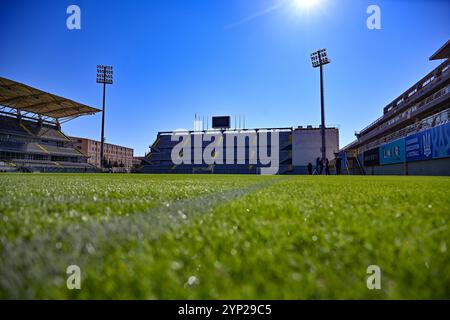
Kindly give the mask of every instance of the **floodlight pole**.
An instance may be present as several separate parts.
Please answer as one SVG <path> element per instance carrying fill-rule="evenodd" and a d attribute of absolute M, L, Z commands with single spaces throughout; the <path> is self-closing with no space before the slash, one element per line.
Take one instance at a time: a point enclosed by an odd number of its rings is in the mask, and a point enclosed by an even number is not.
<path fill-rule="evenodd" d="M 326 138 L 325 115 L 325 111 L 324 92 L 323 69 L 323 65 L 330 63 L 330 62 L 327 56 L 326 49 L 323 49 L 318 51 L 311 54 L 312 64 L 314 68 L 319 67 L 320 71 L 320 84 L 321 106 L 321 140 L 322 148 L 321 146 L 322 163 L 324 163 L 326 159 Z"/>
<path fill-rule="evenodd" d="M 321 63 L 320 68 L 320 81 L 321 101 L 321 140 L 322 146 L 322 161 L 325 162 L 326 156 L 326 143 L 325 118 L 325 114 L 324 97 L 324 93 L 323 72 L 323 66 Z"/>
<path fill-rule="evenodd" d="M 106 66 L 104 66 L 103 69 L 104 80 L 103 83 L 103 95 L 102 112 L 102 116 L 101 135 L 101 139 L 100 158 L 100 168 L 103 169 L 104 149 L 104 129 L 105 113 L 105 109 L 106 89 Z"/>
<path fill-rule="evenodd" d="M 113 67 L 111 66 L 97 65 L 97 83 L 103 83 L 103 94 L 102 117 L 101 135 L 100 148 L 100 168 L 103 169 L 104 155 L 104 124 L 105 120 L 106 92 L 106 84 L 113 84 Z"/>

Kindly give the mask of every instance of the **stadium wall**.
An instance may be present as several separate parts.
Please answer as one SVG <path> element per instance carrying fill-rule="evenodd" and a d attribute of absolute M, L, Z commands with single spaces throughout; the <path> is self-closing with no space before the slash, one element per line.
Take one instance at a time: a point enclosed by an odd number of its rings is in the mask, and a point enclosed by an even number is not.
<path fill-rule="evenodd" d="M 450 175 L 450 121 L 440 125 L 396 140 L 366 151 L 362 154 L 362 160 L 366 174 L 373 175 Z"/>
<path fill-rule="evenodd" d="M 450 176 L 450 157 L 445 159 L 436 159 L 424 161 L 408 162 L 403 163 L 399 164 L 380 166 L 365 167 L 366 175 L 408 175 L 431 176 Z"/>

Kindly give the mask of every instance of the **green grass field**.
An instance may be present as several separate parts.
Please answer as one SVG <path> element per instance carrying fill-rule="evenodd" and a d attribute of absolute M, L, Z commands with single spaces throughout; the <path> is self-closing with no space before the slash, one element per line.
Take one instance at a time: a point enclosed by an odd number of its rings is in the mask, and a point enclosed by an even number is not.
<path fill-rule="evenodd" d="M 450 179 L 441 177 L 356 177 L 168 175 L 95 175 L 1 174 L 0 179 L 0 298 L 98 299 L 102 298 L 175 299 L 383 299 L 450 298 L 449 220 L 450 216 Z M 68 290 L 66 286 L 66 267 L 73 264 L 80 266 L 82 275 L 81 290 Z M 368 265 L 379 265 L 382 273 L 382 290 L 368 290 L 366 286 Z"/>

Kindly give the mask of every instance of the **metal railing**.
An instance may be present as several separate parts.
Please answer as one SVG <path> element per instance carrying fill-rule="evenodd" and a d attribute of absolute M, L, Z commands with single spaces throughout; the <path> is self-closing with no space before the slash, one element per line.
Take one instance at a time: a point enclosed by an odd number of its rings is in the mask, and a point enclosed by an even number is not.
<path fill-rule="evenodd" d="M 360 152 L 366 151 L 376 147 L 382 144 L 387 143 L 396 139 L 400 138 L 431 128 L 441 125 L 450 121 L 450 108 L 426 118 L 417 123 L 408 126 L 400 130 L 376 140 L 369 143 L 360 148 Z"/>
<path fill-rule="evenodd" d="M 446 63 L 440 65 L 432 72 L 430 74 L 404 93 L 403 95 L 396 99 L 393 103 L 389 104 L 391 107 L 381 116 L 361 130 L 356 133 L 360 134 L 367 131 L 373 127 L 377 124 L 383 121 L 388 113 L 392 113 L 400 107 L 412 99 L 417 95 L 423 92 L 423 90 L 430 86 L 430 85 L 438 82 L 446 75 L 449 70 L 450 65 L 446 61 Z M 436 72 L 440 70 L 441 73 L 440 76 L 435 76 Z"/>

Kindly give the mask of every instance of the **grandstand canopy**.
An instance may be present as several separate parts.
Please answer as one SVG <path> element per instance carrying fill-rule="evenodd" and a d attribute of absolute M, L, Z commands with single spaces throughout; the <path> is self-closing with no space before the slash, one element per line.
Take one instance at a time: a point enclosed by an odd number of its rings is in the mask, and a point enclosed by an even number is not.
<path fill-rule="evenodd" d="M 0 77 L 0 106 L 8 107 L 22 111 L 32 113 L 51 118 L 58 119 L 70 118 L 85 115 L 93 114 L 101 110 L 46 92 L 40 90 L 15 81 Z"/>
<path fill-rule="evenodd" d="M 438 50 L 430 57 L 430 60 L 439 60 L 446 59 L 450 58 L 450 40 L 449 40 Z"/>

